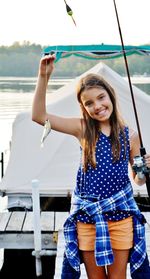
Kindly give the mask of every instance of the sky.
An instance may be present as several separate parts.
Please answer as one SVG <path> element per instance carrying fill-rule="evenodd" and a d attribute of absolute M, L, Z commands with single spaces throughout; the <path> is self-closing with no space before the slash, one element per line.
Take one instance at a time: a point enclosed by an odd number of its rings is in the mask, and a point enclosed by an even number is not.
<path fill-rule="evenodd" d="M 1 0 L 0 5 L 1 14 L 0 19 L 0 45 L 11 45 L 16 42 L 30 41 L 28 42 L 44 45 L 51 45 L 96 44 L 120 44 L 120 40 L 114 7 L 113 0 L 66 0 L 68 4 L 72 9 L 74 18 L 77 26 L 75 26 L 70 16 L 67 15 L 64 0 Z M 137 45 L 150 43 L 150 0 L 116 0 L 116 1 L 120 22 L 124 43 L 126 45 Z"/>

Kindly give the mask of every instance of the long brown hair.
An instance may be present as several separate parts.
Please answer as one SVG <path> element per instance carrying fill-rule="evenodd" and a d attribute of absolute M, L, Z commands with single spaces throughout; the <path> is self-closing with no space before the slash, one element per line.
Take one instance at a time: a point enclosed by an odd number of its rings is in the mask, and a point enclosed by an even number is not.
<path fill-rule="evenodd" d="M 119 134 L 122 133 L 124 141 L 125 148 L 124 149 L 124 159 L 125 157 L 126 145 L 126 141 L 124 129 L 124 122 L 119 113 L 116 97 L 115 91 L 114 90 L 107 81 L 97 74 L 88 74 L 79 81 L 77 89 L 77 97 L 78 101 L 80 104 L 82 112 L 85 125 L 84 133 L 83 136 L 82 140 L 83 156 L 83 163 L 84 171 L 86 171 L 88 167 L 88 164 L 95 168 L 96 166 L 95 148 L 97 139 L 98 139 L 99 127 L 99 121 L 96 120 L 91 118 L 84 107 L 81 100 L 81 96 L 82 92 L 91 88 L 102 88 L 106 90 L 111 100 L 113 107 L 113 111 L 110 117 L 110 121 L 111 131 L 110 136 L 112 147 L 112 153 L 114 162 L 118 160 L 119 160 L 120 156 L 121 149 L 121 145 L 119 137 Z"/>

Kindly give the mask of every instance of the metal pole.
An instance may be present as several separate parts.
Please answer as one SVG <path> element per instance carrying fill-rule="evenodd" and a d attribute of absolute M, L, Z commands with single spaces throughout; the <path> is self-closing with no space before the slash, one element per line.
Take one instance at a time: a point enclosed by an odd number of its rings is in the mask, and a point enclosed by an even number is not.
<path fill-rule="evenodd" d="M 39 189 L 39 181 L 37 180 L 32 180 L 32 190 L 33 208 L 33 218 L 34 236 L 34 244 L 35 250 L 36 268 L 36 273 L 37 277 L 42 275 L 42 268 L 41 257 L 40 253 L 42 248 L 41 239 L 41 231 L 40 214 L 40 206 Z"/>

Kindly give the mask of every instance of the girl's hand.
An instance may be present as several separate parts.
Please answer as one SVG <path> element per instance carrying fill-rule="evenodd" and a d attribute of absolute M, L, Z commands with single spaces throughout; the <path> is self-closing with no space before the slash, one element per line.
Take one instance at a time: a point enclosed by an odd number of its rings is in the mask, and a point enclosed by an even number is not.
<path fill-rule="evenodd" d="M 55 58 L 55 54 L 48 54 L 50 55 L 45 55 L 45 56 L 41 58 L 39 68 L 39 75 L 43 76 L 43 77 L 47 76 L 49 79 L 49 77 L 51 74 L 54 68 L 54 61 L 56 57 Z"/>

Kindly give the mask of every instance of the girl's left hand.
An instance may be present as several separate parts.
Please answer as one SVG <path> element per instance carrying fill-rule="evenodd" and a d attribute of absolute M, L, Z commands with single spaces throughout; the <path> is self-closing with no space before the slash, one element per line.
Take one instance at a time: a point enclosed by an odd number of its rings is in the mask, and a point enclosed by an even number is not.
<path fill-rule="evenodd" d="M 55 58 L 55 54 L 48 54 L 50 55 L 45 55 L 45 56 L 41 58 L 39 68 L 39 74 L 42 76 L 48 76 L 48 78 L 51 74 L 54 68 L 54 61 L 56 57 Z"/>

